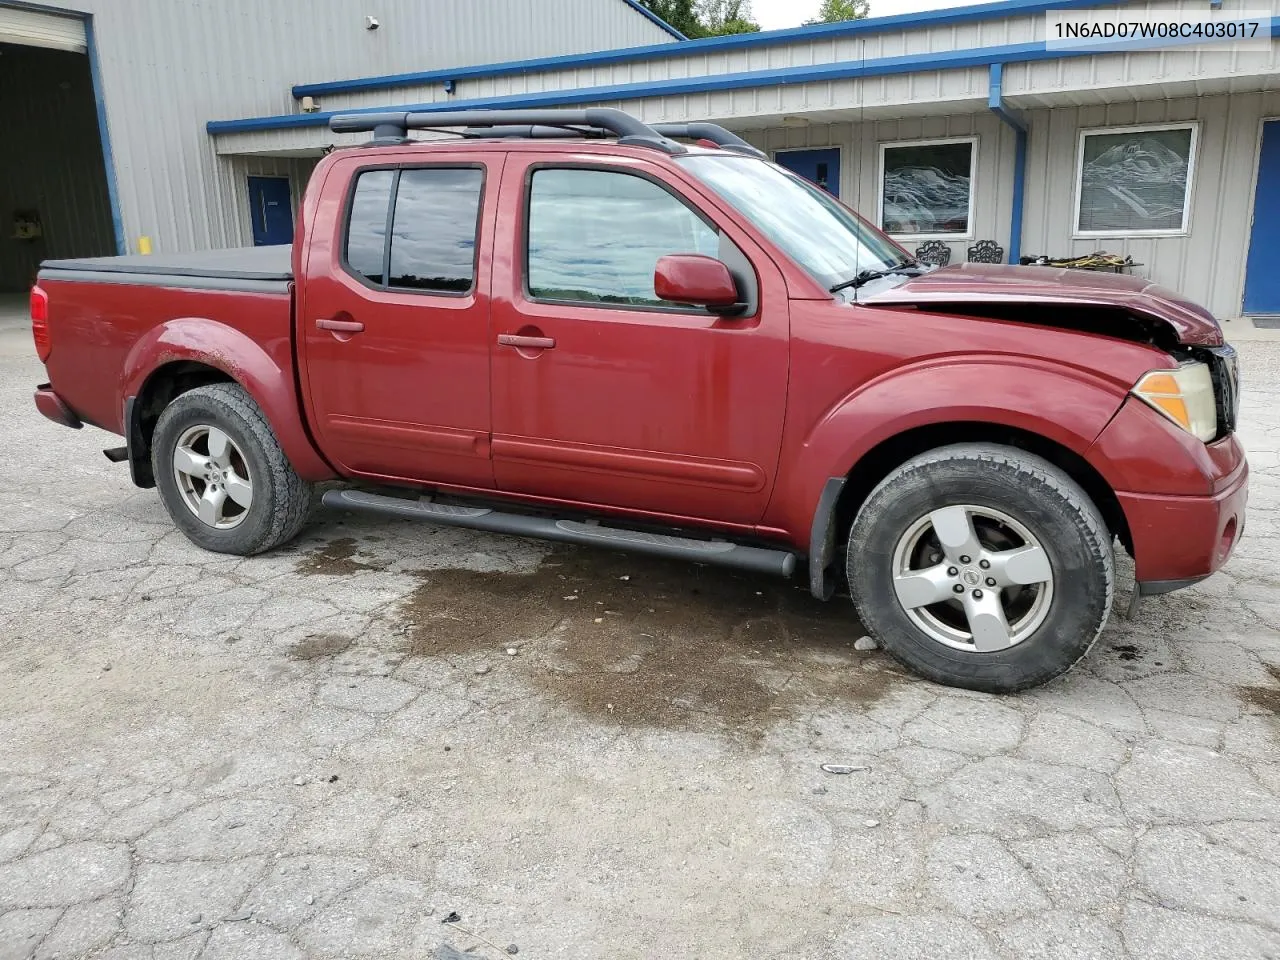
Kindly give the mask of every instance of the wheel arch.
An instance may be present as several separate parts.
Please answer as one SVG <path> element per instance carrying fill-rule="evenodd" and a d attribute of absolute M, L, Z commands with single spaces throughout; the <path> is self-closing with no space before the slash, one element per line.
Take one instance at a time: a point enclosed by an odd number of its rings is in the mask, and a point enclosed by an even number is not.
<path fill-rule="evenodd" d="M 911 428 L 884 439 L 863 454 L 845 476 L 829 479 L 814 520 L 814 538 L 810 554 L 810 588 L 816 598 L 827 599 L 833 594 L 841 565 L 833 563 L 861 506 L 873 490 L 891 472 L 918 454 L 950 444 L 977 442 L 1000 444 L 1038 455 L 1072 477 L 1099 510 L 1111 535 L 1119 538 L 1126 549 L 1132 552 L 1132 540 L 1124 513 L 1111 485 L 1084 457 L 1056 440 L 1026 429 L 993 422 L 965 420 L 934 423 Z"/>
<path fill-rule="evenodd" d="M 138 487 L 150 488 L 156 486 L 151 456 L 152 440 L 156 425 L 163 410 L 178 396 L 198 387 L 219 382 L 236 382 L 233 377 L 217 367 L 195 360 L 178 360 L 162 364 L 149 374 L 139 388 L 137 394 L 126 399 L 125 424 L 129 462 L 133 481 Z"/>
<path fill-rule="evenodd" d="M 134 482 L 143 487 L 155 484 L 150 465 L 152 431 L 164 406 L 187 390 L 213 382 L 237 383 L 249 394 L 269 423 L 279 445 L 300 477 L 311 482 L 333 478 L 335 472 L 320 454 L 308 430 L 299 397 L 293 358 L 277 349 L 270 353 L 243 331 L 209 318 L 184 316 L 155 326 L 134 345 L 126 361 L 123 378 L 124 428 Z"/>

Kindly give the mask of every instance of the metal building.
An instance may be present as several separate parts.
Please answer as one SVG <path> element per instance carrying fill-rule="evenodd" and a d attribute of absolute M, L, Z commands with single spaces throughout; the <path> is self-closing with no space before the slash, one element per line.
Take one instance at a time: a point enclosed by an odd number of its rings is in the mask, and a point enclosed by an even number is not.
<path fill-rule="evenodd" d="M 614 105 L 652 121 L 715 120 L 769 149 L 779 161 L 819 181 L 912 249 L 936 242 L 960 262 L 983 240 L 1013 263 L 1022 255 L 1078 256 L 1102 249 L 1132 258 L 1131 272 L 1165 284 L 1228 318 L 1249 314 L 1280 314 L 1280 273 L 1271 262 L 1280 239 L 1280 0 L 1226 0 L 1212 9 L 1269 11 L 1260 50 L 1169 49 L 1097 53 L 1048 49 L 1044 14 L 1053 9 L 1094 7 L 1209 13 L 1211 5 L 1200 0 L 1010 0 L 927 13 L 565 56 L 508 61 L 495 58 L 464 70 L 434 69 L 424 62 L 415 72 L 333 73 L 319 82 L 296 85 L 288 110 L 208 124 L 219 155 L 238 158 L 304 156 L 347 141 L 325 129 L 330 113 L 359 109 Z M 317 113 L 301 113 L 302 96 L 322 105 Z"/>
<path fill-rule="evenodd" d="M 498 60 L 571 55 L 618 47 L 664 45 L 684 38 L 631 0 L 190 0 L 0 0 L 0 227 L 0 291 L 26 289 L 44 258 L 158 250 L 186 250 L 276 241 L 292 232 L 292 212 L 320 151 L 305 151 L 302 156 L 220 155 L 204 126 L 211 120 L 303 110 L 291 91 L 299 83 L 343 77 L 456 67 Z"/>

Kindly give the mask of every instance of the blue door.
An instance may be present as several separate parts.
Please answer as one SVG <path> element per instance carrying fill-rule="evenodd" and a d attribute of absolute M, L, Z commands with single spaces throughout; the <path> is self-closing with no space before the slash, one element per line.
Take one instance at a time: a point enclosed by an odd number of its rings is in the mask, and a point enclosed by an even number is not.
<path fill-rule="evenodd" d="M 840 151 L 834 148 L 824 149 L 779 151 L 776 155 L 776 162 L 825 189 L 834 196 L 839 197 L 840 171 Z"/>
<path fill-rule="evenodd" d="M 254 245 L 267 245 L 290 244 L 293 240 L 293 220 L 289 179 L 282 177 L 249 176 L 248 186 Z"/>
<path fill-rule="evenodd" d="M 1277 267 L 1277 258 L 1280 254 L 1280 119 L 1264 123 L 1250 241 L 1246 270 L 1243 312 L 1247 314 L 1280 314 L 1280 271 Z"/>

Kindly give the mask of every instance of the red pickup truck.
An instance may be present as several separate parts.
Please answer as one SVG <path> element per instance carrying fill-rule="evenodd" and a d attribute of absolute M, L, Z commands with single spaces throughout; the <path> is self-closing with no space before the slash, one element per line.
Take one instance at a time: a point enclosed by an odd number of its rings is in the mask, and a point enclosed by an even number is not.
<path fill-rule="evenodd" d="M 237 554 L 264 552 L 298 534 L 324 481 L 350 481 L 322 496 L 327 505 L 789 575 L 803 560 L 814 597 L 826 600 L 846 581 L 863 625 L 893 656 L 935 681 L 987 691 L 1016 691 L 1065 673 L 1095 642 L 1113 605 L 1115 539 L 1136 558 L 1137 596 L 1172 590 L 1206 577 L 1225 562 L 1244 525 L 1247 465 L 1234 431 L 1239 382 L 1235 356 L 1210 313 L 1169 291 L 1134 278 L 1015 265 L 927 268 L 845 206 L 714 124 L 647 125 L 620 111 L 604 110 L 369 114 L 334 118 L 335 130 L 372 132 L 369 146 L 333 152 L 318 165 L 305 194 L 295 243 L 289 248 L 45 262 L 31 298 L 35 340 L 49 377 L 34 399 L 46 417 L 73 428 L 87 422 L 126 438 L 108 457 L 129 463 L 136 485 L 156 486 L 174 522 L 200 547 Z M 449 128 L 455 139 L 412 140 L 408 131 Z"/>

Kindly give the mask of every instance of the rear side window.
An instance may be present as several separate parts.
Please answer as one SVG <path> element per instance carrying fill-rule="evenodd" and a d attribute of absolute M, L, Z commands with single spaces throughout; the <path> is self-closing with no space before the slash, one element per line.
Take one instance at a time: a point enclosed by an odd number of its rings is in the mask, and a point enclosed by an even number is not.
<path fill-rule="evenodd" d="M 346 247 L 348 267 L 376 287 L 448 294 L 467 293 L 474 285 L 478 222 L 483 184 L 483 171 L 476 168 L 417 168 L 398 171 L 368 171 L 359 176 L 352 199 Z"/>
<path fill-rule="evenodd" d="M 346 260 L 350 269 L 373 284 L 381 286 L 384 280 L 384 254 L 388 209 L 395 170 L 376 170 L 359 174 L 352 200 L 346 240 Z"/>
<path fill-rule="evenodd" d="M 720 235 L 686 205 L 658 184 L 639 176 L 591 169 L 539 169 L 534 172 L 530 183 L 527 235 L 527 280 L 530 296 L 552 300 L 672 307 L 657 297 L 653 285 L 656 261 L 664 255 L 698 253 L 714 257 L 719 255 Z"/>

